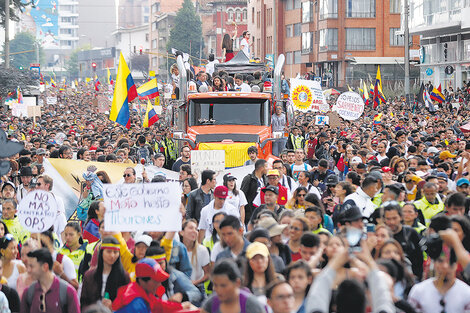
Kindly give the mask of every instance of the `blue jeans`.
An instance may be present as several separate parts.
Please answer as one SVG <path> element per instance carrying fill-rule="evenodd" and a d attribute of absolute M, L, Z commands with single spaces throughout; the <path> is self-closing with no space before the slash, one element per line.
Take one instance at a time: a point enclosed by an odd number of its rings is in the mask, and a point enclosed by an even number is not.
<path fill-rule="evenodd" d="M 287 138 L 281 138 L 274 140 L 272 143 L 272 151 L 275 156 L 279 157 L 281 153 L 285 148 L 287 142 Z"/>

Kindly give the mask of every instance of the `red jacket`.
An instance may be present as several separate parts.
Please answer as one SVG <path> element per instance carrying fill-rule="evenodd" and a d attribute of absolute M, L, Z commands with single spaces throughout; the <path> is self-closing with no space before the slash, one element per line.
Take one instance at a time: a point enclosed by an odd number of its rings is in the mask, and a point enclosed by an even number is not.
<path fill-rule="evenodd" d="M 157 298 L 153 295 L 149 295 L 137 282 L 134 282 L 129 284 L 118 289 L 117 296 L 112 305 L 113 311 L 130 312 L 135 312 L 132 307 L 132 302 L 137 299 L 140 298 L 145 301 L 149 308 L 151 313 L 170 313 L 182 310 L 182 305 L 179 303 L 162 300 Z"/>
<path fill-rule="evenodd" d="M 278 186 L 279 193 L 278 195 L 277 204 L 281 205 L 285 205 L 287 203 L 288 199 L 288 189 L 279 183 Z M 260 198 L 261 204 L 265 204 L 264 196 L 264 192 L 260 192 Z"/>

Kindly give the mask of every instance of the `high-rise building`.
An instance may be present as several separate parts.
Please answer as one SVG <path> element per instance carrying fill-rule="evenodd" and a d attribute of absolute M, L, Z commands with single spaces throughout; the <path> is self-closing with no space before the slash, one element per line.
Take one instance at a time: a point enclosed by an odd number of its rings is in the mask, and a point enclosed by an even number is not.
<path fill-rule="evenodd" d="M 399 0 L 387 0 L 383 1 L 369 0 L 250 0 L 248 7 L 248 28 L 254 36 L 254 51 L 256 56 L 262 59 L 271 55 L 283 53 L 286 57 L 285 77 L 294 77 L 308 73 L 320 78 L 325 86 L 343 86 L 358 81 L 362 78 L 374 77 L 379 63 L 382 67 L 382 80 L 387 81 L 403 80 L 404 48 L 404 37 L 400 30 L 400 16 L 401 8 Z M 417 44 L 410 43 L 412 49 L 418 50 Z"/>
<path fill-rule="evenodd" d="M 462 87 L 463 81 L 469 82 L 470 78 L 470 20 L 464 17 L 470 16 L 470 1 L 447 0 L 441 1 L 409 0 L 409 25 L 410 33 L 416 35 L 420 35 L 420 72 L 421 80 L 426 82 L 430 81 L 435 85 L 441 84 L 443 88 L 455 87 Z"/>
<path fill-rule="evenodd" d="M 130 28 L 148 24 L 150 20 L 150 11 L 149 0 L 119 0 L 118 13 L 118 28 Z"/>

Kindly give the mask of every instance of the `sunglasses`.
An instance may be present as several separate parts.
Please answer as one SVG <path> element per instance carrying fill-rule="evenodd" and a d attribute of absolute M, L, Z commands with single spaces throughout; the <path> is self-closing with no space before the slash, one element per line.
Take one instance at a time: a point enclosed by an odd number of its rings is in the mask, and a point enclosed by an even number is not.
<path fill-rule="evenodd" d="M 123 177 L 126 178 L 126 177 L 130 177 L 133 175 L 131 174 L 124 174 Z"/>
<path fill-rule="evenodd" d="M 293 226 L 289 226 L 289 229 L 292 230 L 296 231 L 300 231 L 303 229 Z"/>
<path fill-rule="evenodd" d="M 304 197 L 307 195 L 305 194 L 299 194 L 296 196 L 300 197 Z"/>

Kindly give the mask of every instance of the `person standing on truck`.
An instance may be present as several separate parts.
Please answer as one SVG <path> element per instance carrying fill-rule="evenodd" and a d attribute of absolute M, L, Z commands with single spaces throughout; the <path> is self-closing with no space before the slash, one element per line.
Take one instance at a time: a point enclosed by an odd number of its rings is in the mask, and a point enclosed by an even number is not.
<path fill-rule="evenodd" d="M 206 72 L 212 76 L 214 74 L 215 68 L 215 64 L 219 64 L 219 60 L 216 60 L 214 55 L 212 52 L 209 56 L 208 60 L 209 60 L 208 64 L 206 66 Z"/>
<path fill-rule="evenodd" d="M 243 38 L 242 39 L 240 43 L 240 51 L 243 51 L 248 58 L 251 58 L 251 54 L 250 47 L 253 45 L 250 42 L 251 35 L 249 31 L 244 31 L 242 35 Z"/>
<path fill-rule="evenodd" d="M 234 56 L 233 49 L 233 42 L 235 39 L 237 35 L 237 27 L 235 24 L 235 28 L 232 37 L 232 39 L 229 34 L 225 34 L 223 38 L 222 45 L 222 49 L 225 61 L 226 62 L 230 61 Z"/>
<path fill-rule="evenodd" d="M 275 109 L 275 114 L 272 115 L 272 129 L 273 133 L 276 132 L 280 132 L 284 133 L 284 132 L 286 128 L 286 116 L 283 112 L 282 104 L 276 104 Z M 273 148 L 272 150 L 274 155 L 279 157 L 281 153 L 285 148 L 287 140 L 283 135 L 281 138 L 276 139 L 273 143 Z"/>

